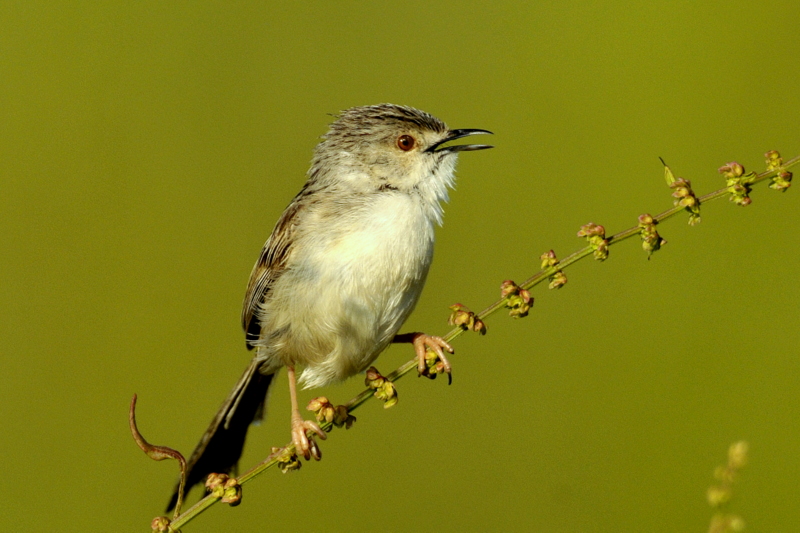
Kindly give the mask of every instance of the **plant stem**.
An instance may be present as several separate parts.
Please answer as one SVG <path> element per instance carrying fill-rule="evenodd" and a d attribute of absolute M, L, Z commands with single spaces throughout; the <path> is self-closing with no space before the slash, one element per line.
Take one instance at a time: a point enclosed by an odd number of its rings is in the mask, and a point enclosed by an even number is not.
<path fill-rule="evenodd" d="M 570 254 L 553 266 L 536 273 L 519 286 L 524 289 L 529 289 L 545 281 L 552 275 L 593 254 L 594 250 L 590 245 Z M 286 453 L 294 450 L 294 445 L 291 443 L 273 453 L 260 463 L 237 478 L 241 486 L 278 463 L 278 459 Z M 170 525 L 172 529 L 177 529 L 184 525 L 218 501 L 220 499 L 208 494 L 202 499 L 175 519 Z M 774 177 L 781 170 L 787 169 L 800 163 L 800 154 L 784 162 L 779 170 L 771 170 L 760 173 L 749 183 L 753 185 Z M 609 246 L 614 245 L 641 233 L 641 228 L 637 225 L 606 238 Z M 374 394 L 374 389 L 365 389 L 345 404 L 349 412 L 356 409 L 370 399 Z M 417 368 L 417 359 L 411 359 L 385 377 L 391 381 L 395 381 Z M 482 320 L 506 306 L 507 298 L 501 298 L 475 315 Z M 698 198 L 700 205 L 731 194 L 727 186 Z M 686 210 L 683 206 L 675 206 L 653 217 L 655 222 L 659 223 Z M 467 330 L 457 326 L 443 336 L 445 341 L 451 342 Z M 319 424 L 326 433 L 332 428 L 332 423 Z"/>

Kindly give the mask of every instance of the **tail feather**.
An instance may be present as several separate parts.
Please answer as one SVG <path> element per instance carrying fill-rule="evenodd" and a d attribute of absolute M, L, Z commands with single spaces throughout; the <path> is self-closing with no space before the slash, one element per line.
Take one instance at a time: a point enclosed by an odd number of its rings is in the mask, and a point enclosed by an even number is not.
<path fill-rule="evenodd" d="M 223 403 L 193 452 L 187 464 L 187 473 L 186 490 L 203 481 L 211 473 L 229 473 L 235 468 L 242 453 L 245 439 L 250 424 L 261 419 L 269 387 L 275 374 L 264 375 L 259 372 L 260 363 L 254 359 Z M 178 488 L 177 485 L 167 508 L 169 512 L 177 504 Z"/>

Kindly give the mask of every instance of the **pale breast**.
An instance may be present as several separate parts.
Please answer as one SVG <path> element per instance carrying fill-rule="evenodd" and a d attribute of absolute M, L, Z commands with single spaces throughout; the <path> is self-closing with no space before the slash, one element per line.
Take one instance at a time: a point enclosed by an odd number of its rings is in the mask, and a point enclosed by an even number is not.
<path fill-rule="evenodd" d="M 262 310 L 262 345 L 258 355 L 273 359 L 276 364 L 300 364 L 306 366 L 300 380 L 308 387 L 319 386 L 348 377 L 365 369 L 390 342 L 412 310 L 419 297 L 431 262 L 433 250 L 433 223 L 421 202 L 411 195 L 386 191 L 372 197 L 369 204 L 334 217 L 327 217 L 314 234 L 304 235 L 303 246 L 294 247 L 288 268 L 276 283 Z"/>

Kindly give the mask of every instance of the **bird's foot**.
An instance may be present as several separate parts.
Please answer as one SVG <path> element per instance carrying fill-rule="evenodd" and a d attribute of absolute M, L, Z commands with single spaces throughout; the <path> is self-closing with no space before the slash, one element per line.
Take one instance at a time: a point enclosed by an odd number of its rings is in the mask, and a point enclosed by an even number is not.
<path fill-rule="evenodd" d="M 417 360 L 418 372 L 420 376 L 424 376 L 434 379 L 437 374 L 447 373 L 449 382 L 452 382 L 451 366 L 444 352 L 454 353 L 452 346 L 442 338 L 437 336 L 432 336 L 421 333 L 414 333 L 411 341 L 415 349 Z"/>
<path fill-rule="evenodd" d="M 292 440 L 297 454 L 303 456 L 307 461 L 312 457 L 317 460 L 321 460 L 321 452 L 314 438 L 313 434 L 315 434 L 324 440 L 328 437 L 316 422 L 303 419 L 299 411 L 295 410 L 292 414 L 291 427 Z M 307 435 L 309 431 L 313 432 L 312 436 Z"/>

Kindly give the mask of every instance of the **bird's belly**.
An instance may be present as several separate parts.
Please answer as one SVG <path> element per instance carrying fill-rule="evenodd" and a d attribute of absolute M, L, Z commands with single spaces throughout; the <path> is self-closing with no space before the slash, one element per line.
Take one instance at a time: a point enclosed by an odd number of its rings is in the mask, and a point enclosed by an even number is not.
<path fill-rule="evenodd" d="M 265 305 L 262 338 L 267 341 L 268 352 L 282 364 L 299 364 L 305 367 L 300 379 L 306 387 L 320 386 L 349 377 L 365 369 L 391 341 L 415 306 L 423 287 L 433 253 L 433 227 L 428 217 L 414 211 L 414 204 L 404 201 L 386 201 L 358 220 L 342 220 L 343 229 L 329 231 L 335 238 L 317 240 L 314 245 L 303 247 L 313 252 L 293 258 L 293 264 L 276 282 L 272 299 Z"/>

